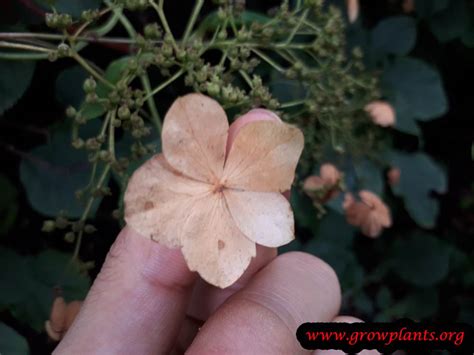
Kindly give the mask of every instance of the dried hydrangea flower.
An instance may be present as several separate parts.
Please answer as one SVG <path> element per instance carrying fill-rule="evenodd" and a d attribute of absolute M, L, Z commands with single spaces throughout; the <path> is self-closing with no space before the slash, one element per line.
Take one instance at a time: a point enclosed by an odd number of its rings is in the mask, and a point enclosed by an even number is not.
<path fill-rule="evenodd" d="M 256 243 L 270 247 L 276 247 L 290 242 L 294 237 L 294 218 L 289 202 L 281 193 L 289 189 L 294 179 L 295 169 L 304 144 L 303 135 L 298 128 L 281 122 L 261 121 L 249 123 L 240 129 L 226 155 L 229 125 L 225 112 L 217 102 L 201 94 L 191 94 L 177 99 L 166 114 L 162 135 L 163 154 L 154 156 L 135 172 L 130 181 L 125 194 L 125 220 L 130 227 L 143 236 L 170 247 L 180 247 L 189 268 L 198 272 L 203 279 L 216 286 L 223 288 L 232 284 L 241 276 L 256 253 Z"/>
<path fill-rule="evenodd" d="M 357 19 L 359 14 L 359 0 L 346 0 L 347 11 L 347 15 L 350 23 L 354 23 Z"/>
<path fill-rule="evenodd" d="M 329 163 L 326 163 L 320 166 L 320 176 L 314 175 L 306 178 L 303 185 L 303 189 L 306 193 L 309 196 L 313 199 L 317 199 L 321 202 L 326 202 L 338 194 L 338 190 L 336 186 L 341 178 L 341 173 L 334 165 Z"/>
<path fill-rule="evenodd" d="M 395 111 L 393 107 L 387 102 L 383 101 L 374 101 L 365 106 L 365 110 L 371 117 L 373 122 L 378 125 L 385 127 L 394 126 L 395 122 Z"/>
<path fill-rule="evenodd" d="M 60 296 L 55 298 L 52 306 L 49 320 L 45 322 L 45 329 L 50 339 L 56 341 L 60 341 L 63 337 L 72 324 L 78 313 L 82 305 L 83 301 L 73 301 L 69 303 L 66 303 L 63 297 Z"/>
<path fill-rule="evenodd" d="M 374 238 L 380 235 L 383 229 L 391 226 L 391 215 L 389 209 L 379 197 L 370 191 L 363 190 L 359 192 L 360 201 L 355 200 L 352 194 L 348 193 L 345 196 L 343 207 L 345 211 L 347 222 L 352 225 L 359 227 L 364 235 Z"/>
<path fill-rule="evenodd" d="M 410 13 L 414 11 L 415 9 L 415 1 L 413 0 L 403 0 L 402 5 L 403 12 L 408 13 Z"/>
<path fill-rule="evenodd" d="M 45 324 L 45 329 L 48 335 L 52 340 L 57 341 L 61 340 L 64 330 L 65 326 L 66 308 L 66 303 L 63 297 L 56 297 L 54 301 L 51 309 L 50 318 Z"/>
<path fill-rule="evenodd" d="M 399 168 L 393 167 L 389 169 L 389 170 L 387 173 L 387 179 L 389 184 L 393 186 L 393 185 L 397 185 L 399 183 L 401 175 L 401 171 Z"/>

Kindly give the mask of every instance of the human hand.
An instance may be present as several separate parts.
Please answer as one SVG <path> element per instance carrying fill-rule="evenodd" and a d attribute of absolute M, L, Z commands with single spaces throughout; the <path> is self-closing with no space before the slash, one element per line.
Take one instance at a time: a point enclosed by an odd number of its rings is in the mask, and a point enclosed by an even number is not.
<path fill-rule="evenodd" d="M 244 274 L 236 283 L 225 289 L 219 289 L 206 283 L 188 269 L 180 250 L 172 250 L 140 236 L 127 226 L 118 236 L 108 255 L 104 265 L 88 295 L 76 320 L 54 353 L 59 354 L 177 354 L 185 351 L 189 353 L 244 354 L 288 354 L 307 353 L 299 344 L 295 336 L 296 328 L 303 322 L 327 322 L 337 320 L 341 298 L 339 283 L 333 270 L 323 261 L 306 253 L 294 252 L 277 256 L 276 249 L 257 246 L 257 254 Z M 255 110 L 238 119 L 230 128 L 228 149 L 240 128 L 249 122 L 265 119 L 275 120 L 277 116 L 266 110 Z"/>

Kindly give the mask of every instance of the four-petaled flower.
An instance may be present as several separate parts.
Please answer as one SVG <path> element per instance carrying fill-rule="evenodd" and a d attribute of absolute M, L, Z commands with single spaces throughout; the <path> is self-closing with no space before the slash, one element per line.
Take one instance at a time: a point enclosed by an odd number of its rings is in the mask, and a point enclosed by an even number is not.
<path fill-rule="evenodd" d="M 243 273 L 256 253 L 256 243 L 270 247 L 276 247 L 290 242 L 294 237 L 294 218 L 289 202 L 281 193 L 290 189 L 298 160 L 304 145 L 303 135 L 298 128 L 281 122 L 271 121 L 260 121 L 249 123 L 240 129 L 227 153 L 229 123 L 224 110 L 216 101 L 200 94 L 192 94 L 176 99 L 165 117 L 162 135 L 163 154 L 157 155 L 149 160 L 133 174 L 125 194 L 125 219 L 128 225 L 140 234 L 170 247 L 181 247 L 185 259 L 190 269 L 196 271 L 209 283 L 224 288 L 235 282 Z"/>

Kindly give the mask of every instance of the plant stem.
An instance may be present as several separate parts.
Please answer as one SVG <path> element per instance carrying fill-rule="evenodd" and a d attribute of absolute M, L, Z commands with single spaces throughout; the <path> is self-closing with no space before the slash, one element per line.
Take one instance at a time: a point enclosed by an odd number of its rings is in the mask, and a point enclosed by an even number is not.
<path fill-rule="evenodd" d="M 82 241 L 83 232 L 81 231 L 78 235 L 75 246 L 72 258 L 72 260 L 77 260 L 79 254 L 80 248 Z M 96 186 L 96 190 L 103 186 L 102 185 L 107 177 L 111 167 L 110 164 L 107 164 L 104 169 L 100 177 Z M 80 221 L 86 221 L 92 207 L 95 197 L 91 196 L 88 201 L 85 209 L 81 217 Z"/>
<path fill-rule="evenodd" d="M 304 104 L 307 101 L 304 99 L 300 99 L 302 100 L 296 100 L 287 102 L 280 105 L 279 108 L 282 109 L 290 108 L 296 106 Z"/>
<path fill-rule="evenodd" d="M 149 99 L 148 98 L 153 96 L 166 87 L 181 76 L 185 71 L 184 69 L 181 69 L 178 71 L 171 77 L 167 80 L 162 83 L 152 91 L 145 96 L 145 99 Z"/>
<path fill-rule="evenodd" d="M 0 38 L 5 39 L 31 38 L 47 39 L 52 40 L 63 40 L 65 36 L 58 34 L 41 33 L 21 32 L 0 32 Z"/>
<path fill-rule="evenodd" d="M 113 89 L 115 88 L 113 84 L 112 84 L 108 81 L 101 75 L 91 66 L 89 65 L 85 59 L 80 56 L 77 52 L 73 51 L 72 52 L 71 57 L 77 61 L 82 67 L 98 80 L 110 88 Z"/>
<path fill-rule="evenodd" d="M 196 22 L 198 16 L 201 10 L 204 3 L 204 0 L 197 0 L 195 3 L 193 10 L 186 27 L 185 33 L 184 33 L 182 41 L 185 43 L 187 42 L 191 32 Z"/>
<path fill-rule="evenodd" d="M 151 87 L 148 74 L 145 73 L 144 75 L 140 77 L 143 87 L 145 90 L 146 94 L 146 98 L 147 104 L 151 114 L 152 121 L 159 135 L 161 135 L 161 131 L 162 127 L 161 121 L 155 102 L 152 94 L 151 93 Z"/>
<path fill-rule="evenodd" d="M 115 160 L 115 128 L 114 123 L 116 112 L 116 110 L 112 110 L 110 114 L 109 129 L 109 135 L 108 139 L 109 151 L 113 159 Z"/>
<path fill-rule="evenodd" d="M 285 44 L 290 44 L 296 34 L 305 20 L 308 14 L 309 10 L 310 9 L 306 9 L 301 16 L 297 24 L 293 29 L 289 36 L 285 42 Z"/>
<path fill-rule="evenodd" d="M 159 0 L 158 4 L 156 4 L 154 0 L 149 0 L 149 2 L 153 8 L 154 8 L 158 15 L 165 31 L 170 37 L 172 42 L 172 45 L 175 51 L 178 52 L 178 47 L 176 41 L 170 28 L 163 10 L 164 0 Z"/>
<path fill-rule="evenodd" d="M 252 49 L 253 52 L 270 65 L 276 70 L 281 73 L 285 73 L 285 69 L 283 68 L 269 57 L 259 50 L 257 49 Z"/>
<path fill-rule="evenodd" d="M 239 70 L 239 73 L 243 78 L 249 86 L 250 88 L 254 88 L 253 87 L 252 81 L 248 74 L 244 71 L 243 70 Z"/>
<path fill-rule="evenodd" d="M 48 54 L 42 53 L 16 53 L 0 52 L 0 59 L 9 60 L 43 60 L 48 58 Z"/>
<path fill-rule="evenodd" d="M 52 50 L 45 48 L 37 46 L 25 44 L 15 43 L 4 41 L 0 41 L 0 47 L 7 48 L 20 49 L 34 51 L 39 52 L 48 53 L 52 52 Z"/>

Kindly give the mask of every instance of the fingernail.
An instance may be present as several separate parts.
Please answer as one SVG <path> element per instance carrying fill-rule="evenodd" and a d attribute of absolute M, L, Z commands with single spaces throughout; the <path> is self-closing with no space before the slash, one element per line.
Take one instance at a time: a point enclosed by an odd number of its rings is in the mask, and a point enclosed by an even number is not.
<path fill-rule="evenodd" d="M 280 117 L 275 113 L 269 110 L 260 108 L 256 108 L 249 111 L 247 114 L 257 115 L 261 117 L 265 117 L 262 119 L 272 120 L 276 120 L 280 122 L 282 121 Z"/>

